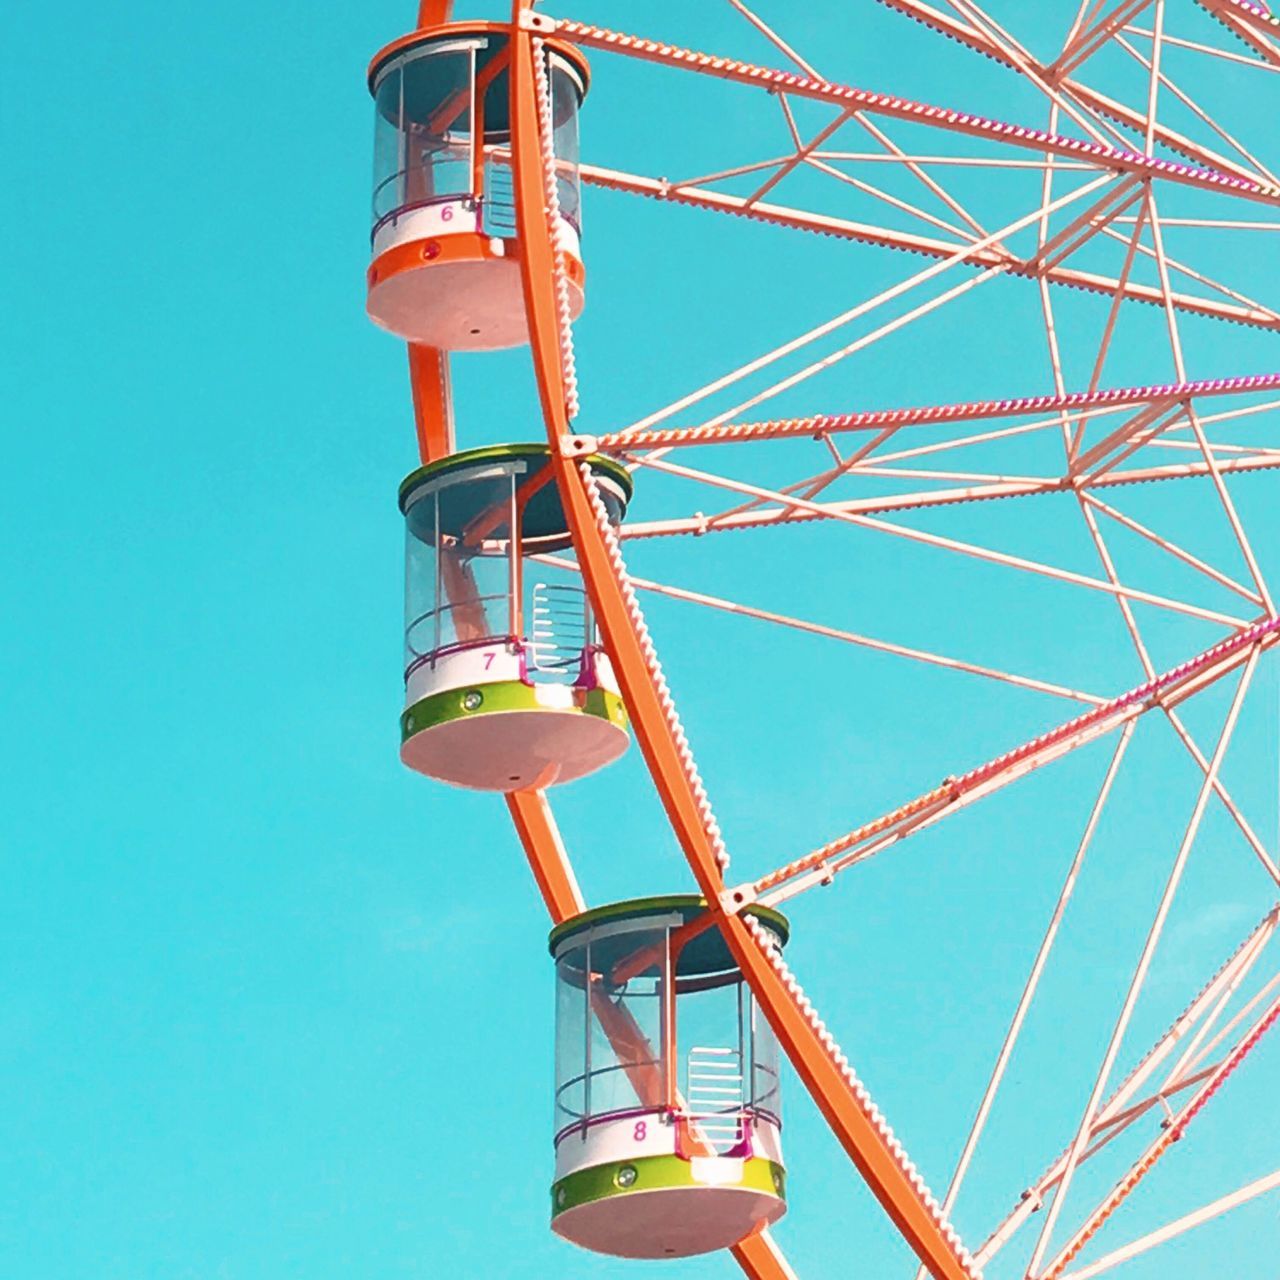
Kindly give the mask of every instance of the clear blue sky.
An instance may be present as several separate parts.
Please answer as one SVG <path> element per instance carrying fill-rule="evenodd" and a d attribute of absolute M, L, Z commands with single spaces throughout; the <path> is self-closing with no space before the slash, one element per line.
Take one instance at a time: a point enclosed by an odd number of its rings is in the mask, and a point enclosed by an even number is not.
<path fill-rule="evenodd" d="M 644 1269 L 575 1252 L 547 1230 L 552 1011 L 545 917 L 499 802 L 432 786 L 397 763 L 402 535 L 394 489 L 416 460 L 402 349 L 362 316 L 372 115 L 363 80 L 368 56 L 412 21 L 411 0 L 361 5 L 70 3 L 11 11 L 0 109 L 4 154 L 0 392 L 5 430 L 0 778 L 0 1273 L 8 1280 L 368 1280 L 632 1277 Z M 794 904 L 794 966 L 933 1186 L 941 1191 L 1106 763 L 1104 743 Z M 660 601 L 651 623 L 741 877 L 762 871 L 1073 714 L 1072 704 Z M 925 263 L 590 191 L 585 204 L 590 300 L 579 333 L 586 431 L 621 425 L 918 269 Z M 634 546 L 636 573 L 1110 694 L 1141 678 L 1116 612 L 1104 599 L 849 529 L 809 528 Z M 1068 1139 L 1192 802 L 1195 771 L 1162 724 L 1141 729 L 991 1135 L 956 1217 L 974 1243 Z M 917 404 L 1051 389 L 1033 289 L 999 282 L 777 403 L 777 412 Z M 598 57 L 582 133 L 588 161 L 674 177 L 782 152 L 786 134 L 753 96 Z M 830 14 L 760 6 L 832 76 L 1043 125 L 1042 104 L 996 69 L 865 0 Z M 791 1079 L 786 1130 L 794 1201 L 779 1235 L 803 1280 L 910 1275 L 901 1247 Z M 1228 822 L 1212 810 L 1120 1069 L 1159 1032 L 1275 896 Z M 691 885 L 633 750 L 622 764 L 558 796 L 557 810 L 591 903 Z M 1280 1165 L 1272 1105 L 1280 1052 L 1266 1046 L 1103 1243 L 1124 1240 Z M 911 523 L 1096 574 L 1076 511 L 1054 499 L 922 515 Z M 526 352 L 457 362 L 458 413 L 464 443 L 539 436 Z M 1221 1246 L 1240 1275 L 1268 1275 L 1280 1243 L 1274 1202 L 1263 1202 L 1122 1272 L 1136 1280 L 1200 1275 Z M 1262 669 L 1224 775 L 1266 841 L 1276 844 L 1276 669 Z M 768 62 L 774 58 L 726 6 L 583 4 L 579 15 Z M 1239 573 L 1209 490 L 1162 487 L 1116 502 Z M 1187 323 L 1192 377 L 1275 370 L 1275 334 Z M 1199 259 L 1263 300 L 1278 296 L 1273 236 L 1215 240 Z M 1270 146 L 1276 86 L 1227 76 L 1203 91 L 1258 148 Z M 1159 314 L 1129 319 L 1106 384 L 1170 377 Z M 1275 479 L 1267 472 L 1233 487 L 1262 559 L 1280 568 Z M 1085 385 L 1100 310 L 1069 295 L 1059 303 L 1071 385 Z M 1215 627 L 1142 609 L 1161 666 L 1213 643 Z M 1061 37 L 1065 7 L 1040 0 L 1001 12 L 1039 52 Z M 985 217 L 1031 208 L 1027 178 L 957 184 Z M 745 456 L 737 475 L 790 480 L 816 460 L 801 443 Z M 715 497 L 641 479 L 637 517 L 690 510 Z M 1123 569 L 1150 590 L 1180 590 L 1189 580 L 1130 541 Z M 1226 704 L 1216 692 L 1187 715 L 1207 749 Z M 813 204 L 869 219 L 871 206 L 813 185 Z M 735 1274 L 728 1258 L 669 1265 L 688 1280 Z M 1106 1180 L 1082 1176 L 1077 1213 L 1102 1194 Z"/>

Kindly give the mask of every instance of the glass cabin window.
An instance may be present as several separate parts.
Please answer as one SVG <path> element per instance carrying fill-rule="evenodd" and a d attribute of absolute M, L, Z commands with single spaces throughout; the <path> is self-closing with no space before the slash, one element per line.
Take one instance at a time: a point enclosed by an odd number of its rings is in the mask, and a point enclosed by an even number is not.
<path fill-rule="evenodd" d="M 666 1105 L 668 1079 L 662 1039 L 662 999 L 666 968 L 666 928 L 658 927 L 591 939 L 565 952 L 557 961 L 556 1133 L 589 1120 L 658 1109 Z M 653 947 L 656 959 L 644 972 L 618 984 L 609 978 L 618 961 L 638 950 Z"/>
<path fill-rule="evenodd" d="M 410 672 L 443 650 L 515 636 L 517 630 L 516 583 L 518 576 L 508 534 L 517 476 L 502 470 L 479 482 L 469 479 L 453 486 L 445 484 L 411 502 L 406 513 L 405 672 Z M 501 526 L 482 542 L 471 543 L 468 531 L 491 510 L 502 513 Z"/>
<path fill-rule="evenodd" d="M 553 148 L 556 165 L 558 197 L 562 216 L 581 232 L 579 110 L 582 94 L 577 77 L 563 60 L 552 54 L 549 66 L 553 116 Z"/>
<path fill-rule="evenodd" d="M 779 1046 L 773 1031 L 755 1001 L 748 992 L 746 998 L 748 1003 L 751 1034 L 751 1107 L 754 1112 L 780 1123 L 781 1114 L 780 1067 Z"/>
<path fill-rule="evenodd" d="M 375 160 L 373 210 L 374 228 L 408 210 L 439 201 L 472 196 L 472 90 L 476 48 L 451 44 L 410 50 L 382 74 L 376 87 Z"/>
<path fill-rule="evenodd" d="M 564 1130 L 585 1120 L 587 1112 L 585 1045 L 588 1033 L 587 994 L 585 948 L 578 948 L 557 962 L 554 1132 L 558 1135 Z"/>
<path fill-rule="evenodd" d="M 463 41 L 451 38 L 410 48 L 390 61 L 378 76 L 374 93 L 376 108 L 372 218 L 374 230 L 410 210 L 441 201 L 468 198 L 480 201 L 486 233 L 510 238 L 516 235 L 510 158 L 509 79 L 507 70 L 487 75 L 488 64 L 506 51 L 505 37 L 479 36 Z M 579 74 L 564 57 L 548 52 L 553 119 L 553 147 L 557 162 L 559 195 L 563 216 L 580 231 L 578 115 L 584 92 Z M 477 137 L 487 153 L 480 159 L 481 185 L 477 187 L 474 145 Z"/>

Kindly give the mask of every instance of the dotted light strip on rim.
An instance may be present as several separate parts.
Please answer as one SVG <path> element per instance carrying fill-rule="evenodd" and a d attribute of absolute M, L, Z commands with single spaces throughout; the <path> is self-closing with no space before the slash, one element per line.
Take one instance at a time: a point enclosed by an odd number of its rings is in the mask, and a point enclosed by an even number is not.
<path fill-rule="evenodd" d="M 829 432 L 874 430 L 1003 417 L 1030 416 L 1048 412 L 1078 412 L 1094 409 L 1136 408 L 1157 401 L 1175 402 L 1193 397 L 1251 393 L 1280 389 L 1280 374 L 1260 374 L 1085 392 L 1018 397 L 990 401 L 823 415 L 755 422 L 679 427 L 602 434 L 594 441 L 598 450 L 626 450 L 792 438 L 811 438 Z"/>
<path fill-rule="evenodd" d="M 682 770 L 694 796 L 698 814 L 710 843 L 715 860 L 722 874 L 728 871 L 730 858 L 664 675 L 646 623 L 622 556 L 619 541 L 599 492 L 598 483 L 588 464 L 577 464 L 601 539 L 622 595 L 629 620 L 634 630 L 658 697 L 669 732 L 676 747 Z"/>
<path fill-rule="evenodd" d="M 1059 1280 L 1068 1265 L 1075 1259 L 1157 1162 L 1183 1134 L 1191 1123 L 1268 1031 L 1280 1020 L 1280 1002 L 1267 1015 L 1225 1060 L 1221 1069 L 1212 1077 L 1139 1162 L 1125 1176 L 1106 1199 L 1086 1228 L 1068 1247 L 1048 1271 L 1043 1272 L 1039 1280 Z"/>
<path fill-rule="evenodd" d="M 1275 204 L 1280 202 L 1280 187 L 1183 163 L 1150 157 L 1139 152 L 1124 150 L 900 97 L 856 88 L 796 73 L 767 68 L 566 19 L 553 20 L 555 33 L 579 44 L 661 61 L 773 90 L 838 103 L 853 111 L 863 110 L 946 127 L 957 131 L 1095 163 L 1100 167 L 1130 172 L 1145 178 L 1162 178 Z"/>
<path fill-rule="evenodd" d="M 957 778 L 949 779 L 933 790 L 763 877 L 755 883 L 756 892 L 763 892 L 816 867 L 893 826 L 936 805 L 958 799 L 1003 772 L 1034 755 L 1158 695 L 1223 658 L 1267 640 L 1280 633 L 1280 617 L 1271 617 L 1249 626 L 1181 664 L 1106 703 L 1068 721 Z"/>
<path fill-rule="evenodd" d="M 1280 33 L 1280 17 L 1273 13 L 1263 6 L 1247 0 L 1224 0 L 1224 7 L 1232 11 L 1234 16 L 1243 21 L 1259 21 L 1268 25 Z M 1221 21 L 1221 15 L 1213 5 L 1205 4 L 1203 0 L 1199 0 L 1201 7 Z"/>
<path fill-rule="evenodd" d="M 870 1121 L 963 1268 L 973 1280 L 981 1280 L 982 1274 L 957 1233 L 946 1218 L 941 1207 L 877 1106 L 787 965 L 773 934 L 749 914 L 741 919 L 844 1080 L 859 1107 Z"/>
<path fill-rule="evenodd" d="M 1254 944 L 1260 932 L 1270 921 L 1274 923 L 1280 914 L 1280 902 L 1273 906 L 1203 985 L 1165 1032 L 1133 1067 L 1098 1110 L 1097 1117 L 1107 1116 L 1118 1098 L 1125 1096 L 1133 1081 L 1145 1070 L 1162 1043 L 1182 1038 L 1194 1021 L 1194 1012 L 1231 966 L 1249 946 Z M 1048 1189 L 1047 1185 L 1071 1152 L 1071 1146 L 1067 1144 L 1048 1165 L 1040 1177 L 1024 1194 L 1023 1203 L 1036 1199 L 1036 1188 Z M 980 1257 L 985 1253 L 993 1240 L 998 1238 L 1013 1216 L 1009 1215 L 978 1252 Z"/>
<path fill-rule="evenodd" d="M 765 527 L 788 527 L 834 518 L 826 512 L 797 509 L 784 511 L 776 508 L 758 516 L 748 511 L 733 514 L 731 524 L 705 515 L 688 521 L 685 527 L 676 528 L 635 526 L 624 531 L 627 541 L 678 536 L 701 536 L 706 534 L 735 532 Z M 937 496 L 922 497 L 917 501 L 897 501 L 869 505 L 852 514 L 899 513 L 919 509 L 1028 497 L 1072 488 L 1069 482 L 1055 481 L 1052 487 L 1040 487 L 1021 490 L 978 493 L 966 492 Z M 1168 482 L 1186 478 L 1185 474 L 1172 472 L 1161 474 L 1130 474 L 1120 471 L 1106 474 L 1086 486 L 1089 491 Z M 1280 458 L 1263 456 L 1219 463 L 1218 470 L 1223 476 L 1280 469 Z M 1202 469 L 1192 473 L 1198 477 L 1209 473 Z"/>
<path fill-rule="evenodd" d="M 536 73 L 535 77 L 539 126 L 539 147 L 543 168 L 544 199 L 548 228 L 552 242 L 559 345 L 567 416 L 571 419 L 578 415 L 579 400 L 572 332 L 572 317 L 565 254 L 565 222 L 561 215 L 554 148 L 554 123 L 547 54 L 544 41 L 536 36 L 532 42 Z"/>

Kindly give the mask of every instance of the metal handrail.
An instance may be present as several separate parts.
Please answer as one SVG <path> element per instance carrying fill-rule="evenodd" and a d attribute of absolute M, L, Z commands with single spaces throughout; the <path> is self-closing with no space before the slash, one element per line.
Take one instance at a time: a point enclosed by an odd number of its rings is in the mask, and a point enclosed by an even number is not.
<path fill-rule="evenodd" d="M 437 646 L 428 650 L 417 650 L 408 638 L 420 624 L 430 619 L 441 617 L 457 609 L 495 601 L 507 602 L 509 598 L 506 593 L 495 593 L 472 597 L 465 601 L 454 602 L 438 606 L 419 615 L 405 626 L 405 639 L 407 649 L 418 657 L 429 657 L 445 648 L 454 646 Z M 484 639 L 487 641 L 504 637 L 496 633 Z"/>
<path fill-rule="evenodd" d="M 556 1108 L 568 1116 L 575 1117 L 575 1127 L 579 1126 L 581 1122 L 614 1118 L 621 1114 L 630 1113 L 634 1108 L 615 1109 L 609 1112 L 577 1111 L 565 1105 L 561 1099 L 565 1091 L 579 1084 L 586 1085 L 592 1080 L 615 1072 L 633 1069 L 637 1067 L 662 1066 L 661 1059 L 655 1059 L 631 1061 L 591 1070 L 572 1077 L 556 1088 L 555 1095 Z M 647 1112 L 656 1109 L 642 1106 L 641 1109 Z"/>

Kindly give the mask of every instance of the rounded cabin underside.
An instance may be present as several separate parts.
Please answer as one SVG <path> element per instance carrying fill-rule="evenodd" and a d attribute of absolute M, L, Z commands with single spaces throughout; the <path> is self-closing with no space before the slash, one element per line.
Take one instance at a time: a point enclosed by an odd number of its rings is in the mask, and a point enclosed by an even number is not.
<path fill-rule="evenodd" d="M 502 792 L 567 783 L 597 771 L 622 756 L 630 742 L 622 699 L 607 689 L 584 691 L 561 685 L 529 685 L 513 682 L 447 691 L 417 702 L 403 713 L 401 759 L 409 767 L 432 778 L 466 789 Z"/>
<path fill-rule="evenodd" d="M 566 1240 L 592 1252 L 632 1259 L 659 1259 L 685 1257 L 723 1250 L 779 1220 L 786 1212 L 783 1168 L 766 1159 L 686 1161 L 678 1157 L 661 1158 L 595 1167 L 563 1179 L 553 1187 L 553 1231 Z M 734 1182 L 699 1181 L 699 1177 L 735 1178 Z M 635 1178 L 630 1186 L 619 1185 L 623 1176 Z"/>
<path fill-rule="evenodd" d="M 367 312 L 375 324 L 408 341 L 445 351 L 498 350 L 527 344 L 529 338 L 519 261 L 514 256 L 490 255 L 427 258 L 434 244 L 444 245 L 445 237 L 438 241 L 410 242 L 387 252 L 399 260 L 391 264 L 376 260 L 369 280 Z M 576 319 L 584 307 L 581 265 L 570 258 L 567 282 L 572 316 Z"/>

